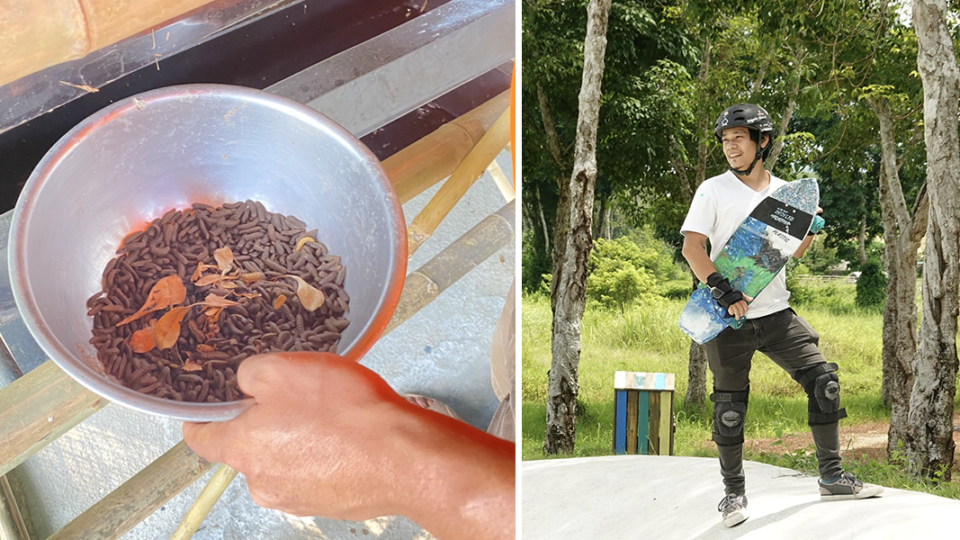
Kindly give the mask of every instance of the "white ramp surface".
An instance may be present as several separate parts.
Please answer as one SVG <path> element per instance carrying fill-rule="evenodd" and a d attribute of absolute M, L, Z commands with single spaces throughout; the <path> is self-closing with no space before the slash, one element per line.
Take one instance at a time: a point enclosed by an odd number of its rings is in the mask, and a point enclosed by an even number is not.
<path fill-rule="evenodd" d="M 747 461 L 745 465 L 749 519 L 732 529 L 724 526 L 716 506 L 724 496 L 718 460 L 713 458 L 658 456 L 611 456 L 601 457 L 532 461 L 522 463 L 522 539 L 527 540 L 601 539 L 698 540 L 730 539 L 773 540 L 834 540 L 924 538 L 956 538 L 959 533 L 960 501 L 927 494 L 889 488 L 878 498 L 847 501 L 821 502 L 816 478 L 775 466 Z"/>

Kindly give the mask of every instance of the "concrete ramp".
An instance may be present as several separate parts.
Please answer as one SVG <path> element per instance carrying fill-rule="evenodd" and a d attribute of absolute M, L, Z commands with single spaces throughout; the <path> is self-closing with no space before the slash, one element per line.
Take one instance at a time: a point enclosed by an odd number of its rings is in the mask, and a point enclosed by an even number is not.
<path fill-rule="evenodd" d="M 723 495 L 718 459 L 713 458 L 643 456 L 612 456 L 523 462 L 522 467 L 522 539 L 527 540 L 599 539 L 689 540 L 740 539 L 773 540 L 875 540 L 909 538 L 960 538 L 960 501 L 927 494 L 888 488 L 878 498 L 848 501 L 820 502 L 817 479 L 788 469 L 749 461 L 745 463 L 750 519 L 734 528 L 725 528 L 716 507 Z"/>

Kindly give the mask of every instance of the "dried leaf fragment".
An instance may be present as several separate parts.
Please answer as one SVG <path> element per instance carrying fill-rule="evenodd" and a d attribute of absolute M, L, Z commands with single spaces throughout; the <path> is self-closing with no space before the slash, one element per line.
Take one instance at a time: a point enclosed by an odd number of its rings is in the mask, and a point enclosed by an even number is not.
<path fill-rule="evenodd" d="M 157 345 L 161 350 L 170 348 L 176 343 L 181 331 L 181 321 L 190 310 L 190 306 L 182 306 L 173 308 L 161 317 L 154 328 L 154 335 Z"/>
<path fill-rule="evenodd" d="M 275 299 L 273 303 L 273 309 L 276 310 L 278 309 L 286 302 L 287 298 L 285 294 L 279 294 Z"/>
<path fill-rule="evenodd" d="M 153 327 L 148 327 L 137 331 L 131 336 L 130 343 L 131 347 L 135 353 L 141 354 L 153 350 L 156 346 Z"/>
<path fill-rule="evenodd" d="M 192 360 L 188 360 L 183 364 L 182 369 L 187 372 L 199 371 L 203 369 L 200 364 L 191 359 Z"/>
<path fill-rule="evenodd" d="M 150 291 L 144 305 L 135 313 L 117 323 L 117 327 L 121 326 L 138 319 L 149 313 L 182 303 L 186 297 L 186 290 L 181 279 L 178 275 L 171 275 L 159 280 Z"/>
<path fill-rule="evenodd" d="M 258 293 L 235 293 L 240 297 L 252 299 L 255 298 L 259 298 L 261 295 Z"/>
<path fill-rule="evenodd" d="M 325 296 L 322 292 L 314 287 L 298 276 L 289 275 L 288 277 L 293 279 L 298 282 L 297 296 L 304 308 L 311 312 L 313 312 L 324 304 Z"/>
<path fill-rule="evenodd" d="M 239 303 L 217 295 L 212 293 L 209 293 L 203 302 L 198 303 L 198 305 L 202 305 L 210 307 L 221 308 L 239 305 Z"/>
<path fill-rule="evenodd" d="M 195 282 L 195 286 L 201 287 L 211 285 L 222 281 L 223 277 L 218 274 L 209 274 L 211 275 L 204 276 Z"/>
<path fill-rule="evenodd" d="M 191 281 L 195 282 L 201 278 L 205 270 L 212 269 L 217 269 L 218 267 L 214 265 L 210 265 L 200 262 L 191 277 Z"/>
<path fill-rule="evenodd" d="M 210 345 L 204 344 L 198 344 L 196 348 L 198 353 L 199 352 L 204 353 L 208 352 L 212 352 L 216 351 L 216 348 Z"/>
<path fill-rule="evenodd" d="M 233 267 L 234 260 L 234 256 L 228 245 L 214 251 L 214 257 L 221 272 L 225 274 L 227 272 Z"/>

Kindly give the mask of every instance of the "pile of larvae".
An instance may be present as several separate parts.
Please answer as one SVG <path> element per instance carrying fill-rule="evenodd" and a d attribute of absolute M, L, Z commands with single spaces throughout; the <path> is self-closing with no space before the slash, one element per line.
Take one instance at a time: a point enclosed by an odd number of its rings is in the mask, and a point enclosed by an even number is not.
<path fill-rule="evenodd" d="M 237 385 L 236 372 L 241 361 L 255 354 L 284 351 L 336 351 L 341 332 L 347 327 L 348 296 L 343 288 L 346 270 L 337 255 L 329 254 L 325 245 L 316 241 L 316 230 L 305 232 L 305 224 L 297 218 L 268 212 L 262 203 L 249 200 L 215 207 L 197 203 L 184 211 L 173 210 L 149 224 L 147 230 L 129 235 L 103 272 L 102 289 L 86 302 L 93 321 L 92 340 L 105 372 L 130 388 L 149 395 L 185 402 L 226 402 L 245 398 Z M 169 276 L 178 276 L 187 292 L 181 307 L 201 303 L 187 310 L 178 328 L 179 336 L 170 348 L 155 347 L 144 353 L 135 352 L 132 342 L 137 331 L 150 333 L 166 310 L 159 310 L 119 325 L 140 311 L 154 287 L 163 278 L 167 283 L 177 280 Z M 305 308 L 297 293 L 299 282 L 293 275 L 322 292 L 322 305 Z M 231 272 L 222 272 L 214 253 L 228 246 L 233 259 Z M 229 306 L 214 310 L 202 303 L 212 295 L 228 300 Z M 233 278 L 206 284 L 198 277 L 217 275 Z"/>

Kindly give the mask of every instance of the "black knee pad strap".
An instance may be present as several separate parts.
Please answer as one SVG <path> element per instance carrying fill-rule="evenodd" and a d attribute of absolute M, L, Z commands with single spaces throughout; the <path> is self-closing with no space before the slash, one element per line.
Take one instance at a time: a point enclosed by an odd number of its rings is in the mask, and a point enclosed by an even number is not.
<path fill-rule="evenodd" d="M 714 404 L 713 440 L 719 445 L 734 445 L 743 443 L 743 429 L 749 394 L 749 390 L 736 392 L 716 391 L 709 397 Z"/>
<path fill-rule="evenodd" d="M 836 373 L 838 366 L 834 363 L 822 363 L 807 369 L 796 373 L 794 377 L 797 382 L 801 384 L 808 396 L 808 412 L 810 425 L 825 424 L 833 423 L 847 416 L 845 410 L 840 408 L 839 389 L 839 379 Z"/>

